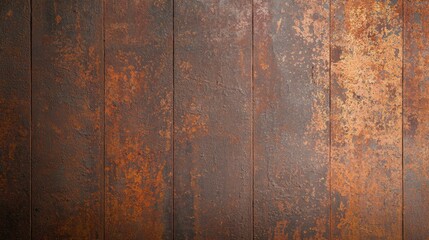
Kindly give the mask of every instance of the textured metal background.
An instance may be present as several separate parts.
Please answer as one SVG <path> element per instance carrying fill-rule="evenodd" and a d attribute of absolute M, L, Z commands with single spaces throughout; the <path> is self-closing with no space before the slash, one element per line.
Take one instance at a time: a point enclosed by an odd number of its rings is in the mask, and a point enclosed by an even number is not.
<path fill-rule="evenodd" d="M 90 0 L 2 0 L 0 4 L 0 239 L 425 239 L 429 238 L 429 119 L 429 43 L 429 2 L 424 0 Z"/>

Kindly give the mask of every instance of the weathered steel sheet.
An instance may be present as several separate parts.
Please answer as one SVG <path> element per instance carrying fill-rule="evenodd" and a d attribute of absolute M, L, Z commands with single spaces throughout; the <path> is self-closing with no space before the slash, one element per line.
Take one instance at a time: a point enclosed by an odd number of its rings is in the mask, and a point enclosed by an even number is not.
<path fill-rule="evenodd" d="M 404 97 L 404 176 L 404 239 L 429 239 L 429 226 L 428 222 L 429 216 L 429 135 L 429 74 L 428 70 L 429 66 L 429 1 L 404 1 L 405 12 L 404 49 L 404 81 L 403 85 Z"/>
<path fill-rule="evenodd" d="M 254 120 L 255 190 L 254 198 L 255 224 L 255 238 L 260 239 L 329 239 L 329 233 L 329 121 L 329 1 L 256 0 L 254 8 L 254 97 L 255 101 Z"/>
<path fill-rule="evenodd" d="M 34 239 L 103 239 L 103 212 L 103 128 L 104 103 L 103 50 L 103 2 L 99 0 L 88 1 L 82 0 L 68 1 L 40 0 L 32 2 L 32 50 L 33 62 L 32 77 L 33 108 L 32 154 L 33 177 L 32 182 L 32 231 Z"/>
<path fill-rule="evenodd" d="M 106 0 L 106 53 L 106 209 L 106 239 L 172 239 L 173 216 L 172 210 L 173 196 L 172 175 L 173 157 L 172 153 L 173 99 L 173 1 L 167 0 L 130 1 L 124 0 Z"/>
<path fill-rule="evenodd" d="M 30 8 L 30 0 L 5 0 L 0 2 L 0 239 L 30 239 L 30 190 L 31 172 L 30 168 L 31 108 L 31 77 Z"/>
<path fill-rule="evenodd" d="M 331 82 L 331 117 L 332 197 L 332 239 L 401 239 L 402 233 L 402 137 L 402 66 L 402 0 L 379 0 L 333 0 L 331 10 L 332 21 Z"/>
<path fill-rule="evenodd" d="M 252 188 L 251 127 L 252 121 L 251 79 L 252 15 L 252 2 L 247 0 L 234 0 L 220 1 L 216 0 L 202 1 L 183 0 L 175 2 L 175 59 L 175 96 L 174 117 L 175 121 L 174 172 L 175 197 L 174 202 L 174 220 L 175 238 L 180 239 L 250 239 L 252 234 Z"/>

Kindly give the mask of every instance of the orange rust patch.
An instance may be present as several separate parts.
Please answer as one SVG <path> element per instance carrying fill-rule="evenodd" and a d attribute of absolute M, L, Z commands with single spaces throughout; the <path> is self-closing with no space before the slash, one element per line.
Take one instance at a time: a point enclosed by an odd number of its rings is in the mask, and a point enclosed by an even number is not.
<path fill-rule="evenodd" d="M 13 10 L 9 9 L 11 10 L 8 10 L 5 16 L 6 16 L 6 20 L 8 18 L 11 18 L 13 15 Z"/>
<path fill-rule="evenodd" d="M 332 6 L 333 24 L 333 49 L 342 54 L 332 64 L 332 172 L 333 210 L 332 232 L 335 239 L 376 238 L 401 239 L 401 90 L 402 43 L 401 38 L 401 1 L 334 1 Z"/>
<path fill-rule="evenodd" d="M 61 16 L 57 15 L 55 18 L 56 23 L 59 24 L 61 22 L 62 18 Z"/>

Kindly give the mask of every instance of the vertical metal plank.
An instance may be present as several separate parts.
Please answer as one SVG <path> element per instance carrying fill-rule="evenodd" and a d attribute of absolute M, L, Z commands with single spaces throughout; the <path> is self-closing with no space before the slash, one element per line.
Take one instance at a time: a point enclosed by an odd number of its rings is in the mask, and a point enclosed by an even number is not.
<path fill-rule="evenodd" d="M 255 104 L 255 219 L 255 238 L 260 239 L 329 239 L 329 233 L 329 128 L 329 1 L 255 0 L 254 20 L 255 76 L 254 92 Z"/>
<path fill-rule="evenodd" d="M 401 85 L 402 67 L 402 0 L 379 0 L 332 0 L 332 70 L 332 110 L 332 140 L 332 229 L 333 239 L 401 239 L 402 234 L 402 165 L 401 135 L 402 129 L 402 89 Z"/>
<path fill-rule="evenodd" d="M 175 195 L 174 221 L 175 235 L 176 239 L 249 239 L 252 235 L 252 171 L 251 148 L 251 118 L 252 114 L 251 89 L 252 0 L 213 0 L 203 1 L 181 0 L 175 2 L 175 105 L 174 109 L 175 127 L 174 167 Z"/>
<path fill-rule="evenodd" d="M 404 58 L 404 170 L 404 221 L 405 239 L 429 239 L 429 226 L 427 220 L 429 217 L 429 146 L 428 142 L 429 130 L 429 46 L 428 42 L 429 34 L 429 1 L 405 1 Z"/>
<path fill-rule="evenodd" d="M 26 0 L 6 0 L 0 2 L 0 239 L 30 239 L 30 140 L 31 110 L 31 59 L 30 2 Z"/>
<path fill-rule="evenodd" d="M 69 1 L 41 0 L 33 2 L 33 34 L 32 39 L 33 73 L 33 134 L 32 141 L 33 163 L 33 216 L 32 231 L 34 239 L 103 239 L 103 101 L 103 22 L 102 0 L 87 1 L 81 0 Z"/>
<path fill-rule="evenodd" d="M 172 211 L 172 156 L 173 58 L 173 0 L 163 0 L 131 1 L 125 0 L 106 0 L 106 149 L 106 239 L 172 239 Z"/>

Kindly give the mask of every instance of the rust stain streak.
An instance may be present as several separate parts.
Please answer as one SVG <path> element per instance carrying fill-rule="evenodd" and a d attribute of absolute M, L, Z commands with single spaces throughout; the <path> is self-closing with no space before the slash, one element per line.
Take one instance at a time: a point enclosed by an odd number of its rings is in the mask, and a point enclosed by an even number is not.
<path fill-rule="evenodd" d="M 106 134 L 106 239 L 171 239 L 173 234 L 172 202 L 173 198 L 172 180 L 173 176 L 172 168 L 173 84 L 173 67 L 171 59 L 173 58 L 172 31 L 173 18 L 172 1 L 166 0 L 134 1 L 121 0 L 117 1 L 106 0 Z M 189 119 L 190 123 L 199 119 Z"/>

